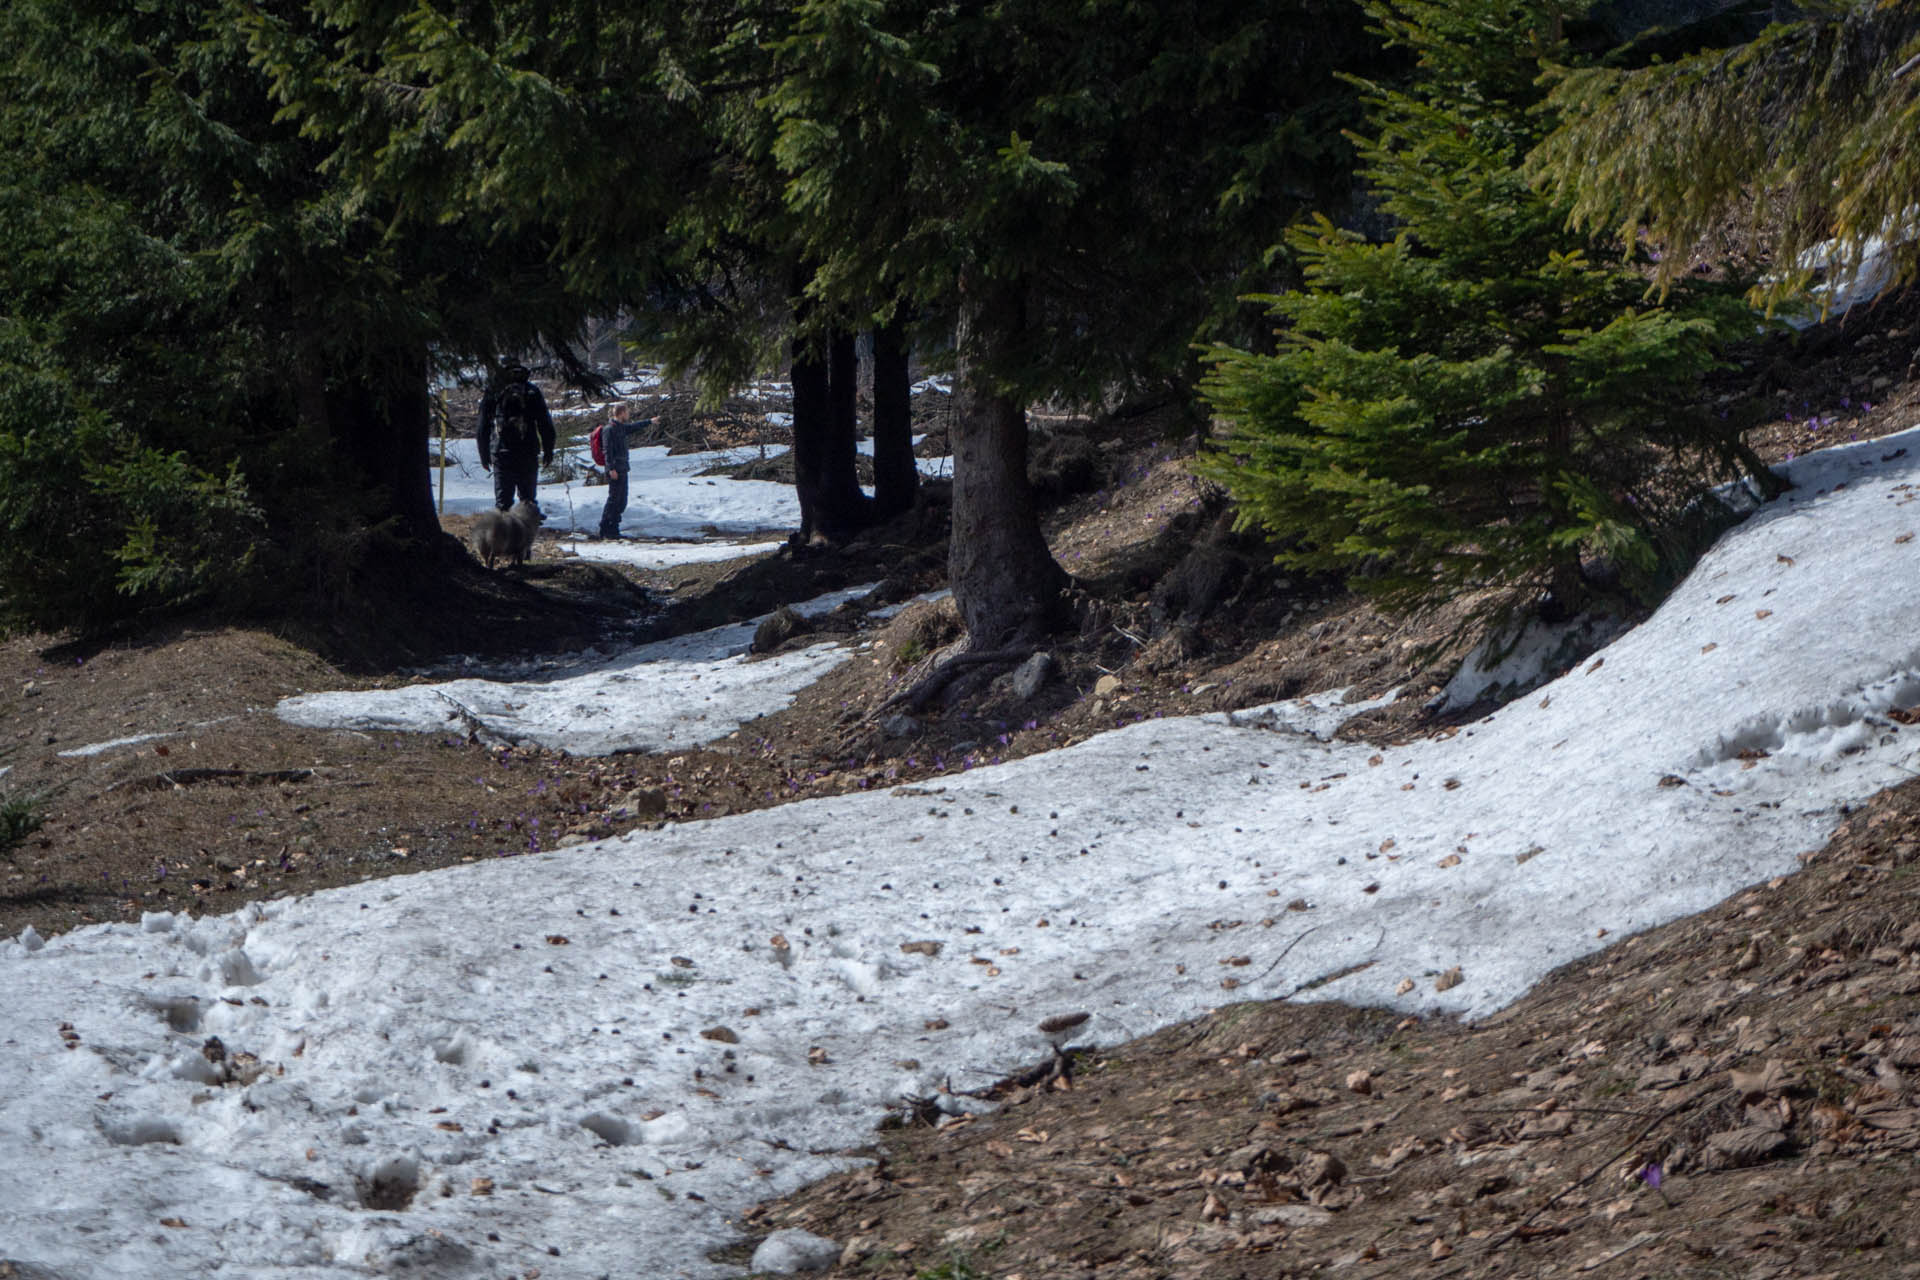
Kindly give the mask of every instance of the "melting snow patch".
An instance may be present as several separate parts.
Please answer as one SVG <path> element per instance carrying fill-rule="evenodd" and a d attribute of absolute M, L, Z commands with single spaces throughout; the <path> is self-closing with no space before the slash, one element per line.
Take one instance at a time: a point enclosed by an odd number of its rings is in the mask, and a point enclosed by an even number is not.
<path fill-rule="evenodd" d="M 768 554 L 785 545 L 783 540 L 744 542 L 708 540 L 698 542 L 627 540 L 608 542 L 579 540 L 568 543 L 569 549 L 580 558 L 593 561 L 630 564 L 642 569 L 660 569 Z"/>
<path fill-rule="evenodd" d="M 405 732 L 475 734 L 484 741 L 531 744 L 586 755 L 695 746 L 726 736 L 747 720 L 784 708 L 798 691 L 848 659 L 850 651 L 838 643 L 826 643 L 749 662 L 745 656 L 761 618 L 651 644 L 554 681 L 510 683 L 471 678 L 388 690 L 303 694 L 283 700 L 275 711 L 285 721 L 306 727 Z M 869 584 L 824 595 L 797 607 L 805 615 L 824 613 L 873 589 Z"/>
<path fill-rule="evenodd" d="M 1568 960 L 1792 870 L 1853 805 L 1912 773 L 1920 740 L 1892 711 L 1920 692 L 1910 601 L 1895 585 L 1920 576 L 1920 529 L 1902 504 L 1920 486 L 1920 436 L 1803 458 L 1791 491 L 1724 536 L 1653 617 L 1546 687 L 1453 734 L 1383 748 L 1328 737 L 1353 706 L 1332 695 L 1247 714 L 1146 721 L 1055 751 L 884 792 L 828 797 L 579 846 L 563 855 L 494 860 L 318 892 L 207 921 L 159 915 L 1 947 L 0 1179 L 7 1252 L 59 1273 L 122 1278 L 212 1274 L 340 1280 L 380 1271 L 501 1278 L 537 1267 L 551 1280 L 618 1274 L 712 1280 L 740 1271 L 711 1261 L 751 1203 L 849 1165 L 823 1153 L 859 1146 L 886 1111 L 944 1081 L 966 1091 L 1044 1058 L 1036 1027 L 1085 1011 L 1090 1044 L 1141 1035 L 1232 1001 L 1304 993 L 1426 1013 L 1491 1014 Z M 640 717 L 672 682 L 706 687 L 715 637 L 692 638 L 621 713 Z M 240 949 L 259 981 L 232 987 L 220 960 Z M 503 704 L 539 697 L 532 684 L 497 686 Z M 573 751 L 560 702 L 542 723 Z"/>
<path fill-rule="evenodd" d="M 1507 702 L 1566 671 L 1622 633 L 1627 625 L 1615 619 L 1584 617 L 1564 624 L 1549 624 L 1530 618 L 1516 631 L 1511 630 L 1485 639 L 1469 654 L 1433 704 L 1438 711 L 1460 710 L 1482 701 Z"/>

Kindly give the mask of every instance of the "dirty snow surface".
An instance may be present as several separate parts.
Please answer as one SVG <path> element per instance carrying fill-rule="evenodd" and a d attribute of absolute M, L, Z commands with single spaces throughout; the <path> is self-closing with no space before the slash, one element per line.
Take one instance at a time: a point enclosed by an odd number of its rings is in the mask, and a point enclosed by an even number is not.
<path fill-rule="evenodd" d="M 742 554 L 742 549 L 727 542 L 786 531 L 798 525 L 799 507 L 792 485 L 700 475 L 715 466 L 744 464 L 762 455 L 757 447 L 672 455 L 660 445 L 632 449 L 629 501 L 621 523 L 622 533 L 677 544 L 685 550 L 662 564 Z M 448 440 L 444 481 L 435 477 L 436 496 L 447 514 L 472 514 L 494 506 L 492 476 L 481 468 L 475 440 Z M 567 535 L 596 531 L 607 496 L 606 487 L 543 480 L 536 495 L 548 529 Z M 576 472 L 586 469 L 584 446 L 560 451 Z M 701 544 L 710 548 L 704 557 L 691 549 Z"/>
<path fill-rule="evenodd" d="M 538 855 L 382 880 L 196 921 L 173 915 L 0 944 L 0 1255 L 64 1277 L 429 1275 L 658 1278 L 739 1274 L 707 1259 L 744 1206 L 826 1172 L 901 1098 L 975 1087 L 1042 1057 L 1041 1018 L 1086 1010 L 1082 1041 L 1136 1036 L 1228 1001 L 1282 995 L 1332 974 L 1310 996 L 1481 1016 L 1510 1002 L 1552 966 L 1793 868 L 1851 805 L 1912 772 L 1916 734 L 1883 714 L 1920 701 L 1911 599 L 1920 568 L 1920 438 L 1909 434 L 1801 459 L 1794 490 L 1727 535 L 1656 615 L 1571 673 L 1453 736 L 1386 751 L 1324 738 L 1339 712 L 1328 698 L 1227 717 L 1145 722 L 1061 751 L 893 792 L 823 799 Z"/>
<path fill-rule="evenodd" d="M 762 618 L 641 646 L 611 659 L 576 662 L 541 679 L 506 680 L 471 678 L 366 692 L 323 692 L 283 698 L 275 712 L 289 723 L 314 728 L 472 734 L 487 742 L 536 745 L 580 755 L 606 755 L 621 751 L 664 750 L 701 745 L 731 733 L 744 721 L 785 708 L 795 693 L 852 656 L 842 644 L 827 642 L 749 662 L 748 649 Z M 837 591 L 793 607 L 805 617 L 824 613 L 873 589 L 869 584 Z"/>

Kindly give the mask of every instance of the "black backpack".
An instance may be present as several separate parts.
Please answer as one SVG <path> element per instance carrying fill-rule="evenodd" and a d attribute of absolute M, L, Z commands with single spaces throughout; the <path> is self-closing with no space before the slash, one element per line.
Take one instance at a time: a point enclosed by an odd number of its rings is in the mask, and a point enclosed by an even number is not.
<path fill-rule="evenodd" d="M 495 404 L 495 423 L 498 451 L 510 454 L 524 454 L 532 452 L 535 446 L 534 388 L 524 380 L 505 385 L 499 392 Z"/>

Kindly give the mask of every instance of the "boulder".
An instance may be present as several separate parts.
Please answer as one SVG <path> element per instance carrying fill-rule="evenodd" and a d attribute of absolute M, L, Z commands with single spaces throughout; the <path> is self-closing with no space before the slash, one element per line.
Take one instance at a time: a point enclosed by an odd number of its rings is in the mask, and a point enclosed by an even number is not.
<path fill-rule="evenodd" d="M 756 1248 L 749 1265 L 753 1272 L 766 1272 L 783 1275 L 828 1270 L 839 1261 L 843 1248 L 833 1240 L 800 1229 L 784 1229 L 772 1233 Z"/>

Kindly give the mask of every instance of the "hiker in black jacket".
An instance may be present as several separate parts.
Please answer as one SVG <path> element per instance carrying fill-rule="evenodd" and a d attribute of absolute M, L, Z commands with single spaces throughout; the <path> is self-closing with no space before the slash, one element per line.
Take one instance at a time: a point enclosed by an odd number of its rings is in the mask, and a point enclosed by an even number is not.
<path fill-rule="evenodd" d="M 496 506 L 504 512 L 520 499 L 535 505 L 539 466 L 552 464 L 556 433 L 549 409 L 539 388 L 530 381 L 527 367 L 513 363 L 481 400 L 477 442 L 481 466 L 493 474 Z"/>

